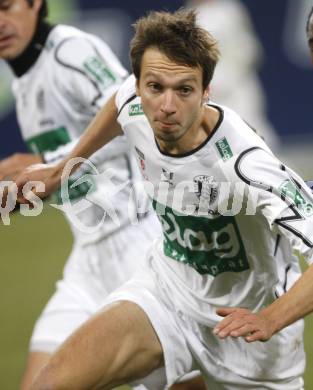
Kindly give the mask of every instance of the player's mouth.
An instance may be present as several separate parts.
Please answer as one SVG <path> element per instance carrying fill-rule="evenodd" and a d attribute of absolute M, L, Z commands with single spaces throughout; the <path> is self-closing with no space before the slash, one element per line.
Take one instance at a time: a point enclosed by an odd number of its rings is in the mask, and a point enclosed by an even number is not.
<path fill-rule="evenodd" d="M 9 46 L 11 42 L 14 37 L 14 36 L 12 33 L 11 35 L 7 35 L 3 37 L 0 37 L 0 48 L 3 48 Z"/>
<path fill-rule="evenodd" d="M 169 122 L 158 120 L 157 121 L 161 126 L 163 128 L 170 128 L 178 124 L 175 122 Z"/>

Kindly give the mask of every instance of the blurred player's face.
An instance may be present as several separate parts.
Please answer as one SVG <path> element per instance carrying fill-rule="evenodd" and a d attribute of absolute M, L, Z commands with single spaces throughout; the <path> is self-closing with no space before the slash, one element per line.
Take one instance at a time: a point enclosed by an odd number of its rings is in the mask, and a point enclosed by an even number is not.
<path fill-rule="evenodd" d="M 200 122 L 203 114 L 203 101 L 208 97 L 208 91 L 203 91 L 202 80 L 202 70 L 199 68 L 193 68 L 186 65 L 177 64 L 171 60 L 164 54 L 155 48 L 148 48 L 145 52 L 142 59 L 140 80 L 137 81 L 137 93 L 141 98 L 143 111 L 147 117 L 157 139 L 166 143 L 175 143 L 184 137 L 184 141 L 189 134 L 193 134 Z"/>
<path fill-rule="evenodd" d="M 31 8 L 26 0 L 0 0 L 0 58 L 7 60 L 11 60 L 19 56 L 23 52 L 30 42 L 33 36 L 37 22 L 37 17 L 41 4 L 41 0 L 34 0 L 34 4 Z"/>

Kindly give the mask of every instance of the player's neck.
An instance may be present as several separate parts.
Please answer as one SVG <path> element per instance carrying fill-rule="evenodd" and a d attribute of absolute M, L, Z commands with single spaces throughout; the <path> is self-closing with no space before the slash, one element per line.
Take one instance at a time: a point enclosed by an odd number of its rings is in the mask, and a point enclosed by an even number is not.
<path fill-rule="evenodd" d="M 53 27 L 53 26 L 43 21 L 39 21 L 38 25 L 32 40 L 27 47 L 23 53 L 18 57 L 13 60 L 8 61 L 8 63 L 17 77 L 20 77 L 28 71 L 34 64 L 37 60 L 44 46 L 48 36 Z"/>

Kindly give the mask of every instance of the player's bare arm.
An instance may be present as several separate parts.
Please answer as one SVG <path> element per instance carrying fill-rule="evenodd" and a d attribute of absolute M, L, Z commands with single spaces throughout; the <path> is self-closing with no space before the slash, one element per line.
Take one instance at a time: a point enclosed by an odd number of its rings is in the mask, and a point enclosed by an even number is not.
<path fill-rule="evenodd" d="M 117 109 L 115 103 L 115 95 L 110 98 L 105 106 L 99 112 L 91 123 L 70 155 L 63 159 L 62 161 L 55 165 L 37 164 L 26 169 L 22 174 L 17 177 L 16 182 L 19 192 L 18 201 L 21 203 L 28 203 L 22 193 L 22 189 L 27 182 L 34 181 L 42 181 L 45 185 L 45 191 L 37 195 L 42 198 L 47 197 L 60 186 L 63 169 L 70 160 L 77 157 L 88 158 L 95 152 L 110 141 L 117 136 L 122 134 L 122 131 L 116 120 L 117 118 Z M 72 171 L 72 173 L 79 167 L 78 163 Z"/>
<path fill-rule="evenodd" d="M 309 314 L 313 312 L 313 265 L 311 265 L 304 273 L 289 291 L 260 312 L 254 313 L 246 309 L 240 308 L 221 308 L 217 310 L 217 314 L 225 318 L 215 327 L 214 332 L 219 338 L 234 337 L 244 337 L 247 342 L 262 341 L 267 341 L 276 333 L 282 329 Z"/>
<path fill-rule="evenodd" d="M 41 155 L 37 154 L 27 153 L 16 153 L 0 161 L 0 181 L 3 180 L 13 179 L 18 175 L 26 168 L 31 165 L 41 163 L 43 162 Z"/>

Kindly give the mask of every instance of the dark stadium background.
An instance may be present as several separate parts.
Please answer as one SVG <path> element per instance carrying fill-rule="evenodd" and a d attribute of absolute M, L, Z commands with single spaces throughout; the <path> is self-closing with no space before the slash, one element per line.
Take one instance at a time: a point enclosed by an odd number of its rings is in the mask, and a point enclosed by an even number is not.
<path fill-rule="evenodd" d="M 69 229 L 60 213 L 50 207 L 46 207 L 45 213 L 35 218 L 25 218 L 17 214 L 12 217 L 10 226 L 0 226 L 0 242 L 1 246 L 0 263 L 0 308 L 1 312 L 0 339 L 0 390 L 17 390 L 25 360 L 29 336 L 34 322 L 54 288 L 55 280 L 61 276 L 63 264 L 70 251 L 71 239 Z M 312 111 L 313 71 L 310 67 L 308 57 L 304 65 L 295 64 L 286 54 L 283 42 L 283 37 L 286 31 L 286 15 L 293 12 L 291 4 L 310 3 L 310 0 L 274 0 L 261 1 L 243 0 L 250 11 L 257 32 L 265 51 L 264 63 L 260 74 L 263 81 L 268 102 L 268 114 L 288 150 L 294 149 L 295 141 L 299 144 L 297 154 L 301 154 L 305 145 L 313 145 L 312 126 Z M 105 13 L 105 9 L 124 9 L 129 15 L 129 20 L 133 21 L 149 9 L 160 9 L 174 10 L 183 5 L 183 1 L 173 0 L 132 0 L 77 0 L 76 4 L 80 7 L 83 15 L 92 9 L 96 9 L 98 16 Z M 18 150 L 23 152 L 24 148 L 18 130 L 13 111 L 0 121 L 2 139 L 0 143 L 0 158 Z M 313 315 L 307 320 L 306 345 L 308 356 L 308 369 L 306 373 L 306 389 L 313 389 L 313 374 L 310 368 L 313 364 Z M 128 37 L 123 42 L 123 48 L 120 52 L 124 65 L 128 65 L 127 45 L 132 31 L 127 28 Z M 303 168 L 310 176 L 312 159 L 303 164 Z M 284 45 L 292 51 L 295 43 L 286 41 Z M 60 0 L 51 0 L 52 3 Z M 304 21 L 302 21 L 304 33 Z"/>
<path fill-rule="evenodd" d="M 287 142 L 296 140 L 302 142 L 313 141 L 312 128 L 312 85 L 313 73 L 309 66 L 302 68 L 292 63 L 287 57 L 283 47 L 283 36 L 286 25 L 286 16 L 291 3 L 298 3 L 293 0 L 257 1 L 243 0 L 250 11 L 255 27 L 265 49 L 264 63 L 260 72 L 264 85 L 268 102 L 268 113 L 270 118 L 282 139 Z M 79 0 L 78 3 L 82 10 L 96 9 L 117 8 L 126 10 L 132 22 L 149 9 L 161 9 L 173 10 L 182 6 L 184 2 L 177 0 L 130 1 L 120 0 Z M 6 156 L 15 150 L 18 144 L 18 150 L 25 150 L 16 127 L 15 117 L 12 113 L 0 122 L 1 129 L 5 132 L 5 139 L 0 144 L 0 157 Z M 123 52 L 123 59 L 124 65 L 128 66 L 127 47 L 128 43 L 125 39 L 125 48 Z M 305 34 L 303 25 L 303 35 Z"/>

